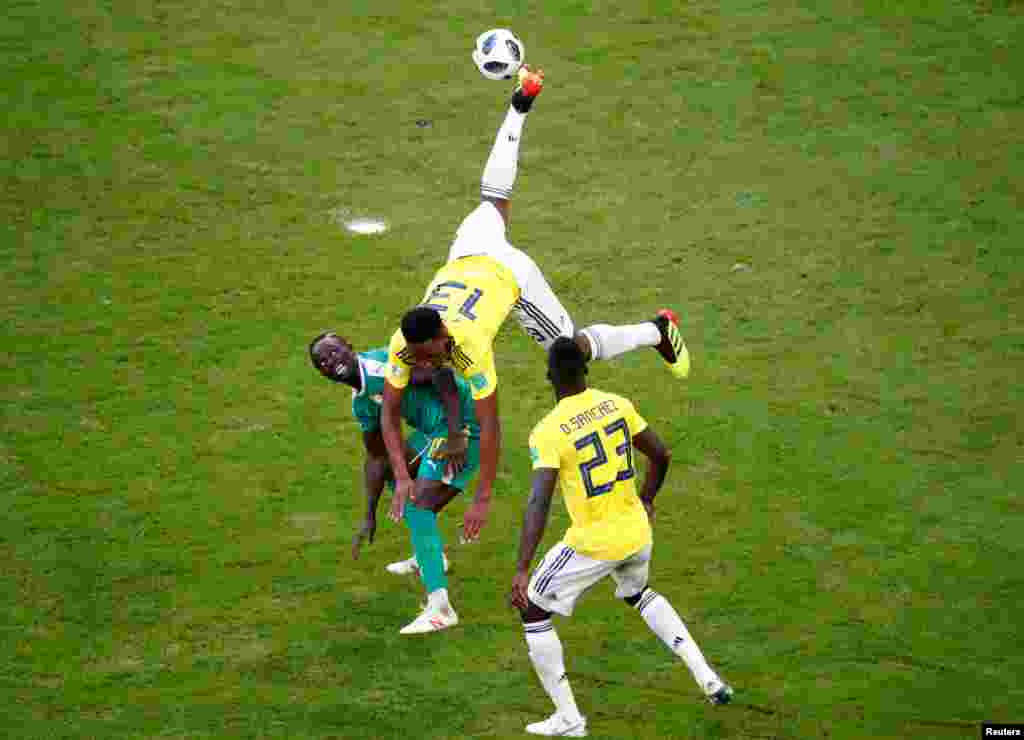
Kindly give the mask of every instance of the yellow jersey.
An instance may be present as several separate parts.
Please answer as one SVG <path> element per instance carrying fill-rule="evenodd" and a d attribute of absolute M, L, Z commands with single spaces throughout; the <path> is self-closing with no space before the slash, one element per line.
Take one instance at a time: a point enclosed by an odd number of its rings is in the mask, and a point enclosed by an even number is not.
<path fill-rule="evenodd" d="M 493 393 L 497 385 L 493 346 L 494 337 L 520 296 L 520 290 L 511 271 L 493 258 L 483 255 L 474 255 L 453 260 L 442 267 L 435 275 L 428 287 L 421 305 L 433 308 L 439 312 L 452 338 L 446 363 L 459 372 L 469 383 L 474 399 L 486 398 Z M 399 328 L 390 339 L 386 379 L 395 388 L 406 388 L 415 361 Z"/>
<path fill-rule="evenodd" d="M 645 429 L 648 425 L 626 398 L 591 388 L 581 393 L 565 398 L 536 425 L 529 438 L 530 451 L 534 469 L 546 468 L 559 470 L 559 483 L 572 523 L 563 541 L 582 555 L 599 560 L 622 560 L 652 543 L 652 533 L 646 512 L 636 492 L 636 473 L 632 444 L 633 437 Z"/>

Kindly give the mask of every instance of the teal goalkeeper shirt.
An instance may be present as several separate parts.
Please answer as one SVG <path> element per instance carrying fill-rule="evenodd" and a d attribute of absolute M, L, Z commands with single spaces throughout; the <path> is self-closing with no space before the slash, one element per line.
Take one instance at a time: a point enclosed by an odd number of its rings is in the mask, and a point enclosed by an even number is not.
<path fill-rule="evenodd" d="M 357 353 L 361 378 L 361 390 L 353 391 L 352 406 L 353 413 L 363 432 L 371 432 L 380 429 L 381 407 L 385 382 L 385 369 L 388 358 L 388 349 L 384 347 Z M 403 395 L 401 409 L 403 419 L 411 426 L 428 436 L 447 436 L 447 418 L 441 400 L 432 386 L 420 386 L 408 385 Z M 464 425 L 469 428 L 471 438 L 479 438 L 479 424 L 476 418 L 474 404 L 468 383 L 456 373 L 455 379 L 459 395 Z"/>

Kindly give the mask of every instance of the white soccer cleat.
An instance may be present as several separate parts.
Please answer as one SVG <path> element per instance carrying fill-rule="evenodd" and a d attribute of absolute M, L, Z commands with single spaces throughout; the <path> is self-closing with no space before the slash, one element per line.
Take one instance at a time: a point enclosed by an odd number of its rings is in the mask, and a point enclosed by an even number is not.
<path fill-rule="evenodd" d="M 428 606 L 415 620 L 401 629 L 399 634 L 419 634 L 438 631 L 452 627 L 458 624 L 458 617 L 455 611 L 450 606 L 446 607 L 433 608 Z"/>
<path fill-rule="evenodd" d="M 387 572 L 397 575 L 408 575 L 420 572 L 418 562 L 414 556 L 408 559 L 391 563 L 386 566 Z M 443 564 L 444 572 L 449 572 L 450 562 L 446 554 L 443 557 Z"/>
<path fill-rule="evenodd" d="M 571 720 L 557 712 L 550 717 L 543 721 L 527 725 L 526 732 L 537 735 L 550 736 L 577 737 L 587 737 L 586 718 L 581 716 L 578 720 Z"/>
<path fill-rule="evenodd" d="M 391 563 L 386 566 L 387 572 L 397 575 L 408 575 L 418 571 L 418 565 L 415 556 L 404 560 Z"/>

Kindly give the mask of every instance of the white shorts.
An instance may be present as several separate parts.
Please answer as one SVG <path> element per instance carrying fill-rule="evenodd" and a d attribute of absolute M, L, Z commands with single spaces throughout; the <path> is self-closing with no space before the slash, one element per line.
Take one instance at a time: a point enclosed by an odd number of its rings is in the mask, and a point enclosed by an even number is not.
<path fill-rule="evenodd" d="M 596 560 L 580 555 L 563 542 L 559 542 L 549 550 L 535 570 L 529 583 L 528 594 L 530 601 L 545 610 L 567 616 L 572 614 L 576 600 L 588 589 L 603 578 L 610 575 L 617 584 L 615 597 L 626 598 L 637 595 L 647 586 L 652 547 L 649 545 L 623 560 L 611 561 Z"/>
<path fill-rule="evenodd" d="M 529 255 L 508 243 L 505 237 L 505 222 L 497 209 L 490 201 L 484 201 L 462 221 L 448 255 L 448 262 L 467 256 L 487 255 L 511 270 L 520 290 L 520 297 L 511 310 L 527 334 L 546 349 L 560 336 L 573 337 L 574 326 L 571 318 L 554 293 L 540 269 Z"/>

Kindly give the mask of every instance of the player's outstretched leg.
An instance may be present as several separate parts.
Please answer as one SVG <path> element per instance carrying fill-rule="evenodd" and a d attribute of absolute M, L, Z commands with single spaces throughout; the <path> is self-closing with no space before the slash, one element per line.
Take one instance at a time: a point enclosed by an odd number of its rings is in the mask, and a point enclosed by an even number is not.
<path fill-rule="evenodd" d="M 573 336 L 588 360 L 609 360 L 642 347 L 656 348 L 676 378 L 685 378 L 689 372 L 689 355 L 678 330 L 676 314 L 669 309 L 660 309 L 655 318 L 638 323 L 620 325 L 594 324 L 575 331 L 573 320 L 554 292 L 538 265 L 527 253 L 508 245 L 501 252 L 502 261 L 514 274 L 522 295 L 512 307 L 512 313 L 529 337 L 546 349 L 560 336 Z"/>
<path fill-rule="evenodd" d="M 449 602 L 447 587 L 448 583 L 444 570 L 441 536 L 437 525 L 435 512 L 407 503 L 405 508 L 404 517 L 410 531 L 420 569 L 420 574 L 428 594 L 427 606 L 415 620 L 401 629 L 399 634 L 419 634 L 442 630 L 458 624 L 458 617 Z"/>
<path fill-rule="evenodd" d="M 484 169 L 481 181 L 481 193 L 482 197 L 506 201 L 510 200 L 517 173 L 520 142 L 527 115 L 543 86 L 543 72 L 530 72 L 525 66 L 519 70 L 519 82 L 512 95 L 510 107 L 502 124 L 499 129 Z"/>
<path fill-rule="evenodd" d="M 531 734 L 551 736 L 585 737 L 587 733 L 586 719 L 579 713 L 565 669 L 562 644 L 548 614 L 546 618 L 522 623 L 531 661 L 543 687 L 555 706 L 556 712 L 545 720 L 528 725 L 525 729 Z M 528 614 L 524 614 L 524 620 L 531 618 Z"/>
<path fill-rule="evenodd" d="M 708 664 L 704 656 L 676 611 L 663 596 L 649 588 L 644 588 L 639 594 L 623 599 L 629 604 L 637 609 L 649 627 L 662 642 L 675 654 L 683 660 L 708 700 L 713 704 L 728 704 L 733 695 L 733 691 Z"/>
<path fill-rule="evenodd" d="M 653 347 L 658 351 L 674 376 L 681 379 L 688 376 L 690 365 L 689 354 L 678 329 L 678 317 L 671 309 L 660 309 L 653 320 L 643 322 L 639 324 L 613 326 L 605 324 L 595 324 L 580 330 L 579 334 L 586 338 L 588 347 L 583 347 L 585 353 L 589 349 L 589 359 L 607 360 L 644 346 Z"/>
<path fill-rule="evenodd" d="M 513 272 L 522 293 L 512 308 L 512 313 L 528 336 L 547 350 L 561 336 L 573 336 L 588 360 L 609 360 L 642 347 L 656 348 L 678 377 L 685 377 L 688 371 L 689 361 L 677 329 L 664 328 L 675 318 L 675 314 L 664 308 L 656 318 L 633 324 L 616 325 L 594 324 L 577 331 L 569 314 L 554 292 L 540 268 L 528 254 L 509 245 L 501 251 L 502 262 Z M 676 354 L 672 340 L 674 336 L 683 350 Z"/>

